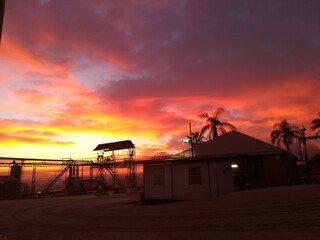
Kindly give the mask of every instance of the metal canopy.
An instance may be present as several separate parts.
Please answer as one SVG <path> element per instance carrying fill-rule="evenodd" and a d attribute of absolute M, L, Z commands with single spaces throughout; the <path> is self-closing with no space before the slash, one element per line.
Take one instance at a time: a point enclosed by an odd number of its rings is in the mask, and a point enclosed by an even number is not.
<path fill-rule="evenodd" d="M 92 151 L 97 151 L 101 150 L 106 151 L 113 151 L 117 150 L 128 149 L 135 148 L 134 144 L 129 140 L 123 140 L 125 141 L 120 141 L 116 142 L 106 143 L 97 145 L 97 147 Z"/>

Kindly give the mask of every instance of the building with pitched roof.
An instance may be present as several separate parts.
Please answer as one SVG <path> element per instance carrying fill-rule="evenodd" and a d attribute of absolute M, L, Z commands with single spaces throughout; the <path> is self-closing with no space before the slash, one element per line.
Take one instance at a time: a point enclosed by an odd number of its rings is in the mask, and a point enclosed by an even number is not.
<path fill-rule="evenodd" d="M 278 147 L 255 138 L 234 130 L 217 138 L 201 144 L 194 147 L 193 152 L 194 156 L 199 157 L 208 157 L 216 159 L 222 158 L 227 159 L 231 162 L 233 171 L 234 181 L 236 189 L 244 189 L 267 186 L 275 186 L 288 185 L 296 183 L 298 179 L 297 166 L 298 158 L 292 154 Z M 192 156 L 192 150 L 188 148 L 187 152 L 183 153 L 186 156 Z"/>
<path fill-rule="evenodd" d="M 231 192 L 234 190 L 242 190 L 263 187 L 288 185 L 297 183 L 298 179 L 297 168 L 297 164 L 298 158 L 282 149 L 270 144 L 237 131 L 231 131 L 219 137 L 203 143 L 178 154 L 174 158 L 163 160 L 152 160 L 144 162 L 144 193 L 146 199 L 163 199 L 178 200 L 211 197 Z"/>

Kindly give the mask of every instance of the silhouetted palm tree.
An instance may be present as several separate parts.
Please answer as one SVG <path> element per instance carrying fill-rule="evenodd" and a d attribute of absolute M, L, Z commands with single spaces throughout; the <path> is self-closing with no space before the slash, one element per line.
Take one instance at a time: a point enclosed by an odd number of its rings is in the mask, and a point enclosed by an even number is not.
<path fill-rule="evenodd" d="M 286 148 L 286 149 L 289 153 L 290 149 L 290 145 L 291 147 L 293 145 L 293 141 L 294 139 L 299 137 L 300 136 L 300 132 L 298 126 L 289 124 L 287 121 L 288 120 L 283 120 L 279 123 L 277 123 L 274 125 L 274 129 L 271 133 L 271 140 L 274 145 L 276 143 L 280 148 L 281 146 L 281 142 L 283 143 Z"/>
<path fill-rule="evenodd" d="M 206 125 L 202 127 L 200 134 L 200 135 L 204 135 L 205 132 L 209 131 L 209 136 L 208 134 L 209 139 L 210 141 L 210 139 L 218 137 L 218 136 L 226 133 L 228 131 L 225 129 L 236 130 L 236 127 L 233 125 L 227 122 L 223 122 L 219 120 L 219 116 L 223 111 L 224 113 L 224 109 L 220 107 L 210 116 L 209 115 L 208 113 L 201 114 L 198 116 L 202 119 L 205 119 Z"/>
<path fill-rule="evenodd" d="M 204 137 L 201 133 L 197 132 L 194 133 L 193 131 L 191 134 L 191 136 L 187 136 L 188 140 L 189 139 L 188 143 L 192 146 L 198 145 L 199 144 L 203 142 L 203 139 Z"/>
<path fill-rule="evenodd" d="M 319 118 L 314 119 L 311 123 L 312 124 L 311 129 L 311 130 L 316 131 L 314 130 L 318 130 L 316 134 L 317 136 L 320 132 L 320 111 L 318 114 Z"/>

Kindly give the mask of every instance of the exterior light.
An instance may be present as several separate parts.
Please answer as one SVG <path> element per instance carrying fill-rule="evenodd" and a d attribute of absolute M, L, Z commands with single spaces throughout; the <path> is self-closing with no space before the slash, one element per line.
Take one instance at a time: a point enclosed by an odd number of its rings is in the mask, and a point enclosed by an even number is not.
<path fill-rule="evenodd" d="M 231 167 L 233 169 L 237 169 L 238 168 L 238 164 L 232 164 Z"/>

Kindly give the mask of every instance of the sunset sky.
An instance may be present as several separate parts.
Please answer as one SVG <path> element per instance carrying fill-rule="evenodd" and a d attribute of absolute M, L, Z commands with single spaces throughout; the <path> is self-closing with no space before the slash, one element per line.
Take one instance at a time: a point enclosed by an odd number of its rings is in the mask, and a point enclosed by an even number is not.
<path fill-rule="evenodd" d="M 310 122 L 317 117 L 320 110 L 320 0 L 270 0 L 266 1 L 248 0 L 109 0 L 7 0 L 6 4 L 0 53 L 0 156 L 46 158 L 74 158 L 95 157 L 93 150 L 98 144 L 130 139 L 137 146 L 137 157 L 151 156 L 160 151 L 175 153 L 182 150 L 182 141 L 189 133 L 189 121 L 194 131 L 200 131 L 203 121 L 197 115 L 206 112 L 212 113 L 217 107 L 224 107 L 227 111 L 221 116 L 221 120 L 231 122 L 241 132 L 270 143 L 270 133 L 275 123 L 285 119 L 292 123 L 308 128 L 307 135 L 315 134 L 310 130 Z M 311 152 L 320 152 L 320 139 L 308 143 Z"/>

